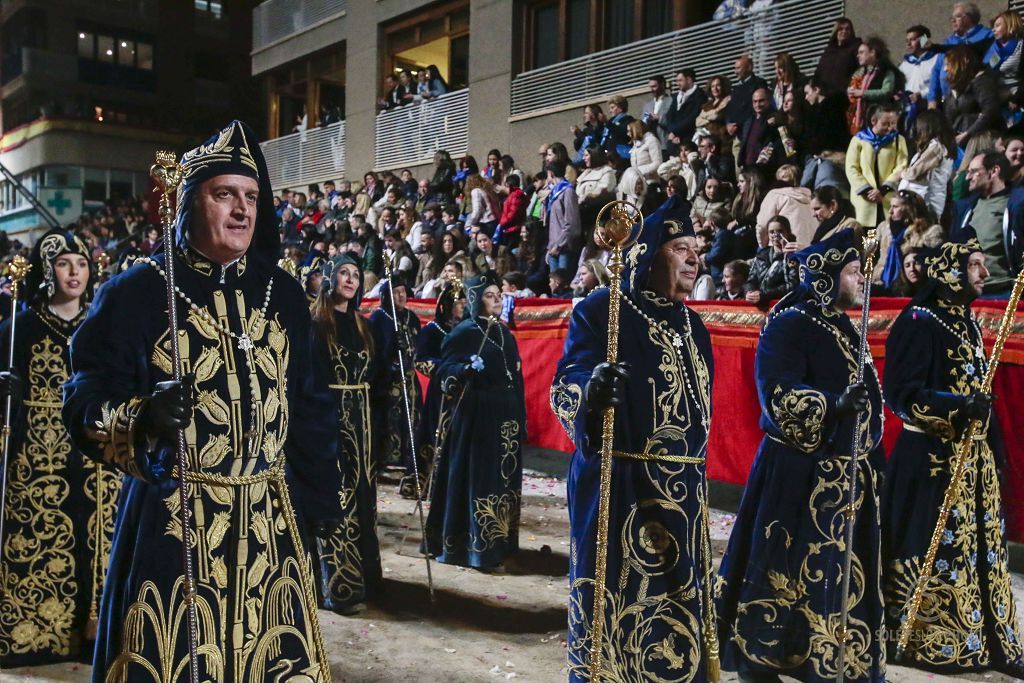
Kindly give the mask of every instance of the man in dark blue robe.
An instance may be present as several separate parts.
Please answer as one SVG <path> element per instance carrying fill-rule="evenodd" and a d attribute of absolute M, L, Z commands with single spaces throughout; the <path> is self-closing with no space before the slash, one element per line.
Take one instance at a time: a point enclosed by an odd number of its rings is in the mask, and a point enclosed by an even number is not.
<path fill-rule="evenodd" d="M 1001 449 L 1001 438 L 991 412 L 992 396 L 982 390 L 988 364 L 980 328 L 968 305 L 982 293 L 988 273 L 980 244 L 968 234 L 965 243 L 949 242 L 920 254 L 928 276 L 924 287 L 895 321 L 886 344 L 885 403 L 905 422 L 888 464 L 882 501 L 884 590 L 890 653 L 895 654 L 896 639 L 904 622 L 949 482 L 955 455 L 971 418 L 980 420 L 982 425 L 971 442 L 964 475 L 945 526 L 931 574 L 905 654 L 908 662 L 926 669 L 951 673 L 991 668 L 1020 677 L 1023 653 L 1011 581 L 995 452 Z"/>
<path fill-rule="evenodd" d="M 520 357 L 514 335 L 496 318 L 501 312 L 502 302 L 497 276 L 491 270 L 467 282 L 467 317 L 452 330 L 443 343 L 440 364 L 436 372 L 446 395 L 441 406 L 440 449 L 426 526 L 426 548 L 439 562 L 498 572 L 505 559 L 517 552 L 523 467 L 522 451 L 526 438 L 524 390 Z"/>
<path fill-rule="evenodd" d="M 845 310 L 863 303 L 859 242 L 850 228 L 795 254 L 800 266 L 801 285 L 772 308 L 758 344 L 754 372 L 762 408 L 761 425 L 765 435 L 753 465 L 720 571 L 722 582 L 719 607 L 724 670 L 737 671 L 741 681 L 778 681 L 781 674 L 812 682 L 834 681 L 838 672 L 842 604 L 849 606 L 844 672 L 847 681 L 884 681 L 884 657 L 878 637 L 882 624 L 879 561 L 878 474 L 885 461 L 881 445 L 883 407 L 879 382 L 869 355 L 862 383 L 857 383 L 859 335 Z M 841 594 L 845 558 L 849 461 L 857 415 L 858 475 L 849 596 Z"/>
<path fill-rule="evenodd" d="M 627 681 L 706 681 L 709 675 L 709 656 L 715 648 L 712 592 L 713 576 L 708 535 L 705 461 L 710 421 L 713 365 L 710 337 L 699 317 L 682 302 L 693 286 L 699 266 L 687 202 L 673 197 L 647 219 L 637 243 L 626 254 L 620 318 L 619 363 L 607 364 L 609 289 L 598 289 L 576 306 L 550 394 L 552 408 L 575 447 L 567 483 L 570 521 L 569 679 L 575 681 L 589 680 L 592 636 L 602 417 L 607 406 L 616 405 L 609 513 L 606 595 L 602 649 L 603 679 Z"/>
<path fill-rule="evenodd" d="M 73 376 L 65 387 L 64 419 L 73 440 L 88 456 L 126 472 L 103 600 L 93 670 L 93 681 L 187 681 L 189 669 L 176 448 L 178 429 L 184 429 L 193 520 L 192 530 L 199 671 L 203 680 L 232 681 L 288 680 L 330 681 L 330 670 L 318 623 L 310 562 L 299 529 L 332 527 L 340 517 L 339 480 L 330 400 L 313 389 L 310 355 L 310 314 L 300 285 L 275 265 L 280 247 L 266 165 L 254 132 L 237 120 L 181 159 L 184 181 L 178 193 L 175 242 L 107 282 L 71 344 Z M 181 364 L 185 381 L 173 382 L 166 293 L 166 263 L 175 261 Z"/>

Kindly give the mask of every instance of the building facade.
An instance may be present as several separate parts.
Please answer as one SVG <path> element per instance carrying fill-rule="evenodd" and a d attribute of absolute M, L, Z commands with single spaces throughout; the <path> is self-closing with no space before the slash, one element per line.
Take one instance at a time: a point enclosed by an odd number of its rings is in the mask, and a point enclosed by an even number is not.
<path fill-rule="evenodd" d="M 144 194 L 150 189 L 148 171 L 157 148 L 183 149 L 191 142 L 203 139 L 233 116 L 259 120 L 264 108 L 250 74 L 251 20 L 255 1 L 237 0 L 0 0 L 0 161 L 63 225 L 75 220 L 84 211 L 101 206 L 106 200 Z M 11 182 L 0 176 L 0 228 L 10 235 L 28 238 L 45 224 Z"/>
<path fill-rule="evenodd" d="M 376 0 L 268 0 L 254 10 L 252 71 L 264 90 L 268 141 L 265 145 L 277 189 L 331 179 L 359 179 L 365 171 L 408 168 L 426 176 L 434 149 L 446 149 L 456 158 L 468 152 L 481 161 L 492 147 L 512 155 L 523 171 L 539 171 L 538 146 L 555 141 L 571 142 L 570 125 L 581 123 L 583 106 L 619 94 L 628 96 L 633 110 L 641 109 L 649 75 L 660 73 L 669 78 L 681 67 L 695 67 L 701 84 L 717 72 L 731 75 L 734 58 L 746 51 L 754 57 L 757 73 L 771 80 L 773 55 L 784 50 L 794 55 L 805 73 L 812 71 L 838 16 L 850 16 L 860 36 L 881 35 L 899 60 L 907 26 L 924 22 L 940 40 L 950 32 L 951 0 L 893 3 L 888 0 L 782 0 L 737 20 L 713 21 L 718 0 Z M 404 69 L 414 72 L 436 64 L 453 91 L 433 102 L 418 102 L 382 113 L 378 106 L 385 76 Z M 985 20 L 1007 7 L 1006 0 L 979 2 Z"/>

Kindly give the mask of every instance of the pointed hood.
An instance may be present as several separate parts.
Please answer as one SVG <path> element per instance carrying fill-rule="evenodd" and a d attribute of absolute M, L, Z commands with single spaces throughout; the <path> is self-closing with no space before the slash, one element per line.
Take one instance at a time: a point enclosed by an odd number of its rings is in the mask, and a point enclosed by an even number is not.
<path fill-rule="evenodd" d="M 201 145 L 183 155 L 180 161 L 183 171 L 183 180 L 178 190 L 175 229 L 176 244 L 182 248 L 188 244 L 188 229 L 191 221 L 194 202 L 198 189 L 204 181 L 219 175 L 240 175 L 254 178 L 259 183 L 259 193 L 253 238 L 247 253 L 259 255 L 269 263 L 276 263 L 280 253 L 280 237 L 277 218 L 273 204 L 273 194 L 265 159 L 255 133 L 249 125 L 239 120 L 235 120 Z"/>
<path fill-rule="evenodd" d="M 973 230 L 969 228 L 961 233 L 961 241 L 950 241 L 933 248 L 925 248 L 919 251 L 918 258 L 924 267 L 924 271 L 927 278 L 914 298 L 915 302 L 919 304 L 929 301 L 964 304 L 976 298 L 970 285 L 968 273 L 968 263 L 971 253 L 983 251 Z"/>

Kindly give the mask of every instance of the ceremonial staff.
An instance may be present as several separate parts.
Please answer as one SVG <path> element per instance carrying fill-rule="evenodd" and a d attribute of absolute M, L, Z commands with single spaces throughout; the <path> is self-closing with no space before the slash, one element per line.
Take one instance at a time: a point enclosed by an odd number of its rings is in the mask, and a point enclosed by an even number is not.
<path fill-rule="evenodd" d="M 398 358 L 401 381 L 404 411 L 409 440 L 410 455 L 412 462 L 418 513 L 424 550 L 423 554 L 426 564 L 428 590 L 431 602 L 435 600 L 432 578 L 432 572 L 429 554 L 426 549 L 426 528 L 422 502 L 423 498 L 415 447 L 415 441 L 408 382 L 405 369 L 404 354 L 400 343 L 398 346 Z M 388 290 L 392 321 L 397 345 L 400 334 L 406 333 L 399 330 L 394 295 L 392 273 L 389 259 L 385 256 L 384 260 L 385 276 L 388 281 Z"/>
<path fill-rule="evenodd" d="M 951 479 L 946 489 L 922 567 L 909 604 L 905 620 L 902 624 L 897 645 L 896 661 L 901 660 L 908 644 L 922 603 L 927 585 L 931 578 L 939 545 L 952 507 L 957 499 L 975 435 L 982 424 L 982 420 L 972 419 L 955 451 Z M 991 393 L 996 371 L 1000 361 L 1005 342 L 1012 330 L 1015 313 L 1024 288 L 1024 269 L 1017 276 L 1001 321 L 992 350 L 981 391 L 985 393 Z"/>
<path fill-rule="evenodd" d="M 176 287 L 175 272 L 174 241 L 172 237 L 172 226 L 174 219 L 170 199 L 171 194 L 176 192 L 183 179 L 183 171 L 173 152 L 159 151 L 156 155 L 156 162 L 149 171 L 161 193 L 159 207 L 163 233 L 164 264 L 173 378 L 177 383 L 182 380 L 178 332 L 178 319 L 175 293 Z M 183 593 L 187 614 L 189 657 L 189 674 L 191 683 L 199 683 L 197 643 L 197 621 L 191 535 L 192 503 L 187 479 L 188 467 L 185 433 L 183 429 L 178 429 L 176 443 L 180 507 L 179 518 L 182 534 L 182 553 L 183 573 L 185 584 Z"/>
<path fill-rule="evenodd" d="M 850 578 L 852 570 L 854 529 L 856 517 L 856 502 L 858 494 L 859 469 L 861 448 L 860 441 L 861 413 L 857 411 L 854 415 L 847 475 L 847 504 L 844 510 L 845 518 L 844 531 L 845 545 L 844 562 L 841 585 L 841 596 L 842 602 L 840 612 L 839 649 L 837 659 L 837 682 L 842 683 L 845 679 L 845 658 L 848 635 Z M 859 335 L 859 344 L 855 384 L 864 382 L 865 369 L 869 354 L 868 333 L 871 294 L 875 264 L 875 252 L 878 246 L 875 228 L 867 228 L 863 243 L 864 265 L 863 269 L 864 281 L 862 293 L 863 297 Z"/>
<path fill-rule="evenodd" d="M 430 499 L 436 479 L 436 474 L 441 451 L 447 438 L 447 432 L 445 428 L 445 412 L 443 406 L 439 416 L 438 425 L 435 431 L 434 454 L 430 480 L 428 484 L 427 499 Z M 489 332 L 496 321 L 493 316 L 487 316 L 487 324 L 479 347 L 475 355 L 479 357 L 483 351 L 489 336 Z M 447 421 L 449 425 L 453 423 L 465 395 L 469 379 L 463 385 L 451 413 L 451 419 Z"/>
<path fill-rule="evenodd" d="M 605 205 L 599 213 L 595 223 L 595 241 L 598 246 L 612 251 L 608 266 L 610 281 L 607 362 L 614 364 L 618 360 L 619 315 L 621 291 L 622 251 L 633 242 L 643 227 L 643 216 L 638 208 L 626 201 L 616 201 Z M 613 405 L 605 410 L 603 418 L 599 487 L 598 525 L 597 529 L 591 648 L 590 653 L 590 681 L 598 683 L 601 675 L 602 661 L 602 645 L 604 626 L 605 589 L 607 573 L 607 557 L 608 531 L 615 410 Z M 601 222 L 606 213 L 611 215 L 605 223 Z M 639 229 L 634 229 L 634 223 L 639 223 Z"/>
<path fill-rule="evenodd" d="M 8 344 L 8 370 L 14 373 L 14 361 L 15 339 L 20 284 L 31 270 L 31 266 L 23 256 L 17 254 L 9 265 L 9 275 L 12 281 L 11 288 L 11 311 Z M 3 527 L 5 515 L 7 472 L 7 466 L 13 407 L 13 395 L 9 392 L 5 400 L 4 423 L 0 437 L 2 441 L 0 448 L 0 553 L 4 547 L 4 532 Z M 0 586 L 0 594 L 2 594 L 2 586 Z"/>

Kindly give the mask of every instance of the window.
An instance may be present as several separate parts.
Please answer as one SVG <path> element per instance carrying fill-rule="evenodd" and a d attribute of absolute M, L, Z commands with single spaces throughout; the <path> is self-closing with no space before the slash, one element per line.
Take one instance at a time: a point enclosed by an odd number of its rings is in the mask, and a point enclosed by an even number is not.
<path fill-rule="evenodd" d="M 136 53 L 134 41 L 128 41 L 124 39 L 117 41 L 117 49 L 118 55 L 117 60 L 118 64 L 135 67 L 135 55 Z"/>
<path fill-rule="evenodd" d="M 97 50 L 94 58 L 98 61 L 105 63 L 114 63 L 114 37 L 103 35 L 96 35 L 96 42 Z"/>
<path fill-rule="evenodd" d="M 202 12 L 207 13 L 214 18 L 220 19 L 223 14 L 223 6 L 221 2 L 214 0 L 194 0 L 194 5 L 197 12 Z"/>
<path fill-rule="evenodd" d="M 443 79 L 447 82 L 449 92 L 466 87 L 468 79 L 469 0 L 450 0 L 404 18 L 398 19 L 384 26 L 385 59 L 382 68 L 382 73 L 395 74 L 404 68 L 414 74 L 431 65 L 436 66 Z M 379 95 L 384 95 L 382 85 Z"/>
<path fill-rule="evenodd" d="M 524 71 L 620 46 L 701 23 L 710 21 L 718 0 L 522 0 L 518 22 L 524 29 L 514 40 L 523 44 L 518 54 L 518 70 Z"/>
<path fill-rule="evenodd" d="M 536 69 L 553 64 L 559 61 L 558 37 L 559 33 L 559 8 L 557 4 L 550 4 L 534 7 L 533 24 L 535 36 L 533 58 L 533 64 Z"/>
<path fill-rule="evenodd" d="M 92 32 L 83 32 L 78 33 L 78 57 L 86 59 L 94 59 L 95 53 L 95 36 Z"/>
<path fill-rule="evenodd" d="M 153 46 L 148 43 L 139 42 L 137 45 L 137 68 L 145 70 L 153 70 Z"/>

